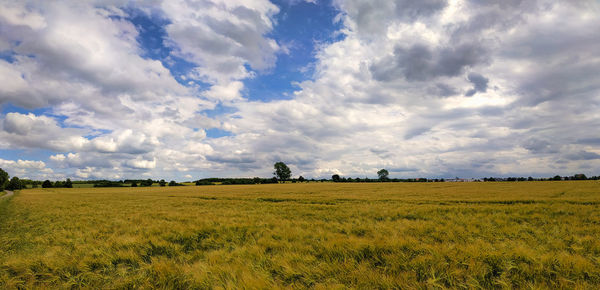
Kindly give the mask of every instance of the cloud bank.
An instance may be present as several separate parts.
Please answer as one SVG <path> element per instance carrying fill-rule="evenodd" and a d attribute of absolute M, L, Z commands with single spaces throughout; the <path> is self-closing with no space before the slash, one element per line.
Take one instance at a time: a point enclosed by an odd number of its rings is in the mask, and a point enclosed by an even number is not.
<path fill-rule="evenodd" d="M 375 177 L 377 169 L 388 168 L 394 177 L 473 177 L 508 175 L 596 174 L 600 169 L 600 143 L 596 132 L 600 121 L 600 37 L 595 28 L 600 21 L 599 4 L 592 1 L 490 1 L 468 0 L 386 1 L 335 0 L 330 5 L 339 12 L 334 20 L 341 27 L 327 42 L 315 42 L 312 76 L 299 83 L 293 95 L 262 102 L 260 97 L 249 98 L 243 81 L 272 73 L 281 54 L 289 53 L 274 35 L 279 7 L 265 0 L 247 1 L 206 0 L 202 1 L 104 2 L 66 2 L 54 3 L 2 1 L 0 5 L 0 103 L 21 109 L 0 114 L 0 149 L 9 152 L 49 152 L 44 160 L 21 160 L 20 153 L 6 153 L 0 163 L 10 174 L 39 178 L 112 178 L 156 177 L 177 179 L 212 176 L 270 176 L 275 161 L 285 161 L 295 174 L 307 177 L 328 177 L 332 174 Z M 131 19 L 136 14 L 160 21 L 162 32 L 157 41 L 166 55 L 161 58 L 151 57 L 142 37 L 145 28 Z M 228 132 L 220 138 L 206 135 L 209 130 Z"/>

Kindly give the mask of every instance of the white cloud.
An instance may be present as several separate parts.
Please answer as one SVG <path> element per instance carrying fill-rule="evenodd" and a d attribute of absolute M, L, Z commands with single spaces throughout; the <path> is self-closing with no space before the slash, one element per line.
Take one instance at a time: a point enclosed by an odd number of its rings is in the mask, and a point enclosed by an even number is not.
<path fill-rule="evenodd" d="M 37 116 L 31 113 L 26 114 L 14 113 L 9 113 L 2 119 L 0 119 L 0 139 L 3 140 L 0 145 L 6 148 L 41 148 L 59 151 L 81 150 L 87 145 L 88 140 L 81 136 L 90 131 L 86 130 L 69 128 L 66 129 L 59 126 L 57 122 L 52 118 L 45 116 Z"/>
<path fill-rule="evenodd" d="M 137 158 L 139 159 L 130 160 L 126 162 L 126 166 L 139 169 L 152 169 L 156 167 L 156 159 L 151 160 L 145 160 L 141 159 Z"/>
<path fill-rule="evenodd" d="M 79 180 L 80 179 L 107 179 L 118 180 L 123 178 L 120 174 L 116 173 L 112 170 L 101 169 L 93 167 L 84 167 L 86 168 L 77 169 L 75 172 L 75 176 L 77 176 Z"/>
<path fill-rule="evenodd" d="M 48 161 L 59 174 L 74 174 L 81 178 L 189 177 L 199 175 L 240 176 L 271 176 L 271 163 L 281 160 L 291 165 L 295 175 L 320 177 L 335 174 L 373 177 L 378 168 L 389 168 L 393 176 L 475 176 L 505 174 L 571 174 L 581 170 L 591 174 L 600 169 L 600 142 L 594 133 L 600 122 L 600 41 L 594 28 L 598 22 L 597 5 L 586 2 L 442 0 L 412 1 L 385 1 L 335 0 L 334 4 L 340 11 L 341 41 L 318 44 L 312 79 L 299 83 L 291 99 L 265 102 L 245 100 L 243 80 L 272 69 L 282 49 L 272 33 L 278 8 L 267 0 L 245 1 L 208 0 L 204 1 L 163 1 L 159 7 L 140 7 L 147 12 L 154 9 L 167 21 L 165 41 L 173 50 L 172 57 L 181 57 L 197 66 L 182 76 L 185 81 L 200 80 L 209 84 L 205 89 L 178 84 L 165 63 L 143 57 L 144 50 L 137 41 L 139 30 L 127 20 L 123 5 L 81 2 L 0 4 L 0 50 L 13 52 L 12 59 L 0 59 L 0 102 L 30 108 L 50 108 L 43 114 L 9 113 L 0 117 L 0 149 L 47 149 L 54 152 Z M 208 139 L 205 130 L 215 128 L 230 131 L 232 136 Z M 209 117 L 200 111 L 215 109 L 221 103 L 235 110 Z"/>
<path fill-rule="evenodd" d="M 272 16 L 279 11 L 278 7 L 266 0 L 246 1 L 227 1 L 215 0 L 207 1 L 180 0 L 162 2 L 162 9 L 171 22 L 166 28 L 169 38 L 178 55 L 200 65 L 197 71 L 201 79 L 217 83 L 225 83 L 231 80 L 240 79 L 249 76 L 249 72 L 244 68 L 245 63 L 255 69 L 262 70 L 271 68 L 274 64 L 279 46 L 274 40 L 264 36 L 273 28 Z"/>
<path fill-rule="evenodd" d="M 595 152 L 600 144 L 576 144 L 574 140 L 591 137 L 592 128 L 598 125 L 598 65 L 598 37 L 594 42 L 592 23 L 599 18 L 583 11 L 581 7 L 561 2 L 507 4 L 484 6 L 470 1 L 453 1 L 447 6 L 444 1 L 406 2 L 398 1 L 338 1 L 337 5 L 344 11 L 345 39 L 322 47 L 317 55 L 315 80 L 301 83 L 294 100 L 267 102 L 238 103 L 239 111 L 225 120 L 224 126 L 236 134 L 233 138 L 212 144 L 217 152 L 228 152 L 236 148 L 255 153 L 256 164 L 268 164 L 279 159 L 288 160 L 297 166 L 300 175 L 326 175 L 332 173 L 373 176 L 377 168 L 399 168 L 399 176 L 449 176 L 455 174 L 473 176 L 500 174 L 571 174 L 579 169 L 591 173 L 600 168 Z M 519 140 L 534 137 L 554 141 L 546 146 L 557 149 L 553 152 L 523 150 Z M 577 18 L 576 13 L 584 13 L 587 17 Z M 557 30 L 555 25 L 566 24 Z M 534 56 L 541 53 L 543 60 Z"/>
<path fill-rule="evenodd" d="M 141 58 L 141 49 L 136 40 L 138 32 L 130 22 L 111 17 L 114 11 L 122 12 L 112 6 L 112 10 L 95 7 L 88 3 L 78 2 L 46 3 L 38 2 L 34 5 L 14 6 L 3 1 L 2 10 L 7 9 L 23 19 L 35 19 L 45 25 L 25 25 L 9 17 L 0 18 L 3 26 L 9 31 L 16 29 L 16 33 L 3 33 L 1 37 L 12 44 L 13 50 L 17 55 L 12 63 L 3 62 L 1 72 L 12 79 L 11 86 L 0 94 L 0 100 L 28 107 L 36 107 L 59 104 L 67 100 L 74 101 L 99 113 L 103 110 L 98 104 L 106 105 L 108 100 L 125 93 L 134 93 L 138 99 L 155 99 L 172 92 L 184 93 L 188 90 L 177 83 L 166 68 L 159 61 Z"/>
<path fill-rule="evenodd" d="M 241 100 L 241 96 L 240 92 L 243 88 L 243 83 L 239 81 L 235 81 L 229 83 L 225 85 L 216 85 L 212 86 L 210 90 L 204 94 L 210 99 L 226 101 L 230 101 Z"/>
<path fill-rule="evenodd" d="M 60 175 L 56 175 L 52 169 L 47 167 L 43 161 L 27 160 L 22 160 L 20 159 L 16 161 L 12 160 L 6 160 L 0 158 L 0 167 L 4 170 L 11 176 L 16 176 L 23 179 L 41 179 L 51 177 L 61 177 Z"/>

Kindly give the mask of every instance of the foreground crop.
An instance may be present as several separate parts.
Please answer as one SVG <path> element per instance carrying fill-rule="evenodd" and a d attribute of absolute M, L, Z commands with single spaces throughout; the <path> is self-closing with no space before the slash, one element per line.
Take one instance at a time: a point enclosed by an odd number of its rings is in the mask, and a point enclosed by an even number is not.
<path fill-rule="evenodd" d="M 65 287 L 123 288 L 134 287 L 199 288 L 246 286 L 252 288 L 291 287 L 396 287 L 521 288 L 530 287 L 597 288 L 600 283 L 600 185 L 596 182 L 523 182 L 517 183 L 340 184 L 327 183 L 153 188 L 75 189 L 40 189 L 23 191 L 0 203 L 0 288 L 24 287 L 28 288 Z"/>

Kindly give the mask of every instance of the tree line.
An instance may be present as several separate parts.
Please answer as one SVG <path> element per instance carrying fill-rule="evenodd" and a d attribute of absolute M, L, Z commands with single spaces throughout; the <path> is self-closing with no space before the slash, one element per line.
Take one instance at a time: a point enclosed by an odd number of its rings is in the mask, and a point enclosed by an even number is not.
<path fill-rule="evenodd" d="M 10 178 L 10 177 L 7 172 L 0 168 L 0 191 L 7 190 L 17 190 L 22 189 L 24 188 L 23 184 L 19 178 L 15 176 L 15 177 Z"/>
<path fill-rule="evenodd" d="M 193 182 L 196 186 L 211 185 L 260 184 L 272 184 L 286 182 L 296 183 L 309 182 L 363 183 L 380 182 L 437 182 L 460 181 L 507 182 L 532 181 L 586 180 L 600 180 L 600 176 L 593 176 L 589 177 L 581 173 L 570 176 L 564 176 L 556 175 L 552 177 L 545 178 L 521 177 L 485 177 L 481 179 L 461 179 L 457 177 L 454 179 L 434 178 L 389 178 L 389 170 L 383 169 L 377 171 L 378 178 L 343 177 L 338 174 L 331 175 L 331 179 L 307 179 L 302 176 L 296 178 L 292 178 L 292 173 L 289 167 L 283 162 L 279 161 L 274 164 L 274 168 L 273 177 L 269 178 L 254 177 L 252 178 L 209 178 L 199 179 Z M 49 181 L 51 180 L 40 181 L 25 179 L 20 179 L 15 176 L 11 178 L 6 171 L 0 168 L 0 191 L 5 189 L 10 190 L 17 190 L 27 188 L 36 188 L 41 186 L 43 188 L 73 188 L 75 184 L 90 184 L 94 187 L 149 187 L 155 185 L 162 186 L 184 186 L 184 184 L 172 180 L 168 182 L 163 179 L 158 180 L 148 179 L 129 179 L 116 181 L 106 180 L 96 180 L 72 181 L 68 178 L 64 181 Z"/>

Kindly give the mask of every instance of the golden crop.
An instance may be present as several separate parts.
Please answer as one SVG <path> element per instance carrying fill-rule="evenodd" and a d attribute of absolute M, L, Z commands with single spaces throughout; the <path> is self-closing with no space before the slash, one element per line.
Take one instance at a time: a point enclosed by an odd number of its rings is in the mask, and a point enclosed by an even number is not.
<path fill-rule="evenodd" d="M 421 183 L 334 184 L 328 183 L 182 187 L 41 189 L 26 190 L 0 202 L 0 288 L 277 288 L 591 288 L 600 288 L 600 183 L 589 181 L 575 182 Z"/>

